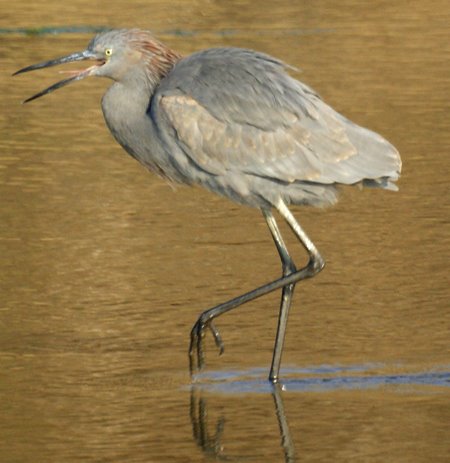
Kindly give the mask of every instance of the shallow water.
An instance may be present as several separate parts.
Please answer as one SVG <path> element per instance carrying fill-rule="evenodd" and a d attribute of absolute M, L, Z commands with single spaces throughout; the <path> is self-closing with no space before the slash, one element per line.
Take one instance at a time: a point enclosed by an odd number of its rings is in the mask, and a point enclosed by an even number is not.
<path fill-rule="evenodd" d="M 317 3 L 249 1 L 211 2 L 108 2 L 107 8 L 76 0 L 62 12 L 60 2 L 17 2 L 0 19 L 3 71 L 0 75 L 3 108 L 0 118 L 0 460 L 7 462 L 65 461 L 197 462 L 228 458 L 234 461 L 353 461 L 446 462 L 450 452 L 449 253 L 448 153 L 450 149 L 448 35 L 450 12 L 447 3 L 406 2 L 361 4 L 353 1 Z M 303 70 L 295 75 L 316 89 L 325 100 L 354 121 L 378 131 L 400 149 L 404 165 L 399 192 L 344 190 L 338 205 L 327 210 L 292 209 L 329 264 L 321 274 L 297 287 L 287 333 L 280 388 L 273 388 L 266 382 L 276 325 L 278 293 L 260 299 L 217 320 L 227 349 L 220 358 L 207 335 L 207 369 L 192 381 L 188 374 L 188 333 L 200 311 L 279 276 L 279 260 L 261 214 L 195 188 L 173 188 L 147 172 L 117 146 L 103 123 L 99 101 L 108 82 L 94 79 L 79 83 L 22 107 L 19 102 L 58 79 L 56 68 L 11 79 L 10 74 L 20 67 L 84 48 L 92 35 L 82 29 L 66 30 L 76 25 L 150 28 L 171 46 L 184 53 L 215 45 L 245 46 L 268 52 Z M 21 28 L 63 28 L 65 33 L 29 35 L 17 32 Z M 286 238 L 300 264 L 306 258 L 293 239 Z"/>

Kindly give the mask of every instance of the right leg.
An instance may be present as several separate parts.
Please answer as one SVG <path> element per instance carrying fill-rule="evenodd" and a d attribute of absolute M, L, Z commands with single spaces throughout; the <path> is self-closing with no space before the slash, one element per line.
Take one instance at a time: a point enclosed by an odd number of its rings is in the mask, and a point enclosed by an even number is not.
<path fill-rule="evenodd" d="M 279 315 L 278 323 L 271 368 L 269 376 L 269 380 L 274 383 L 278 382 L 279 373 L 283 348 L 287 325 L 289 310 L 291 305 L 295 284 L 303 278 L 300 278 L 295 282 L 283 287 Z M 311 277 L 323 268 L 324 262 L 317 249 L 300 226 L 291 213 L 284 202 L 280 200 L 276 207 L 277 210 L 286 221 L 296 236 L 308 252 L 310 260 L 307 266 L 298 272 L 308 269 L 312 272 Z M 280 231 L 271 211 L 262 210 L 265 218 L 281 259 L 283 268 L 283 276 L 288 276 L 297 272 L 294 262 L 290 256 L 282 238 Z"/>
<path fill-rule="evenodd" d="M 274 347 L 272 363 L 269 378 L 273 383 L 278 381 L 279 372 L 286 330 L 289 311 L 295 286 L 295 282 L 282 288 L 282 291 L 277 330 L 276 338 Z M 269 229 L 271 233 L 282 263 L 283 277 L 293 273 L 297 270 L 293 261 L 289 254 L 275 219 L 271 211 L 262 209 L 262 211 Z"/>
<path fill-rule="evenodd" d="M 249 301 L 280 288 L 287 288 L 282 295 L 288 299 L 284 306 L 288 308 L 293 290 L 288 288 L 301 280 L 312 277 L 324 267 L 324 261 L 315 246 L 292 215 L 284 202 L 280 199 L 274 207 L 286 221 L 297 238 L 309 254 L 309 262 L 306 267 L 294 271 L 293 262 L 288 253 L 278 229 L 273 232 L 271 226 L 275 223 L 270 220 L 268 224 L 283 262 L 283 270 L 285 274 L 287 268 L 293 271 L 281 278 L 221 304 L 203 312 L 191 330 L 191 341 L 189 351 L 191 373 L 202 368 L 204 362 L 202 345 L 205 327 L 211 327 L 211 322 L 217 317 Z M 272 367 L 270 380 L 276 383 L 278 376 L 278 370 L 280 365 L 282 342 L 287 321 L 287 312 L 283 318 L 281 329 L 275 344 L 278 348 L 277 359 Z M 222 345 L 219 337 L 215 335 L 216 343 Z M 213 329 L 213 333 L 218 330 Z"/>

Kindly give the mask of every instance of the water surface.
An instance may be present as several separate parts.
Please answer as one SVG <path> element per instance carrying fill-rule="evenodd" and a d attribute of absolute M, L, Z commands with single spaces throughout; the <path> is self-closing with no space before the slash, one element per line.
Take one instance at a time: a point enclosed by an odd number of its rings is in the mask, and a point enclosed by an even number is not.
<path fill-rule="evenodd" d="M 216 2 L 108 1 L 107 7 L 78 0 L 61 9 L 61 2 L 14 2 L 0 19 L 3 71 L 0 75 L 3 109 L 0 116 L 0 453 L 4 462 L 66 461 L 196 462 L 217 460 L 265 462 L 297 461 L 446 462 L 449 454 L 449 245 L 448 154 L 450 149 L 448 35 L 450 12 L 447 2 L 342 2 L 240 1 Z M 283 358 L 283 385 L 275 390 L 266 382 L 276 324 L 278 293 L 257 300 L 217 321 L 226 345 L 225 355 L 217 357 L 212 339 L 207 338 L 207 370 L 192 383 L 187 370 L 188 333 L 200 311 L 279 276 L 279 261 L 260 212 L 239 206 L 202 190 L 170 186 L 147 172 L 117 146 L 104 125 L 99 103 L 108 81 L 88 79 L 23 107 L 19 102 L 60 78 L 55 68 L 11 79 L 10 74 L 20 67 L 84 48 L 92 36 L 82 29 L 69 30 L 71 26 L 96 28 L 101 26 L 150 28 L 171 46 L 185 54 L 210 46 L 225 45 L 255 48 L 274 55 L 302 70 L 296 76 L 317 90 L 334 107 L 358 123 L 378 131 L 398 147 L 405 165 L 398 192 L 344 190 L 339 205 L 323 211 L 296 207 L 293 211 L 328 262 L 325 272 L 297 287 Z M 21 29 L 66 28 L 64 33 L 29 35 L 17 32 Z M 306 260 L 301 249 L 288 237 L 299 264 Z"/>

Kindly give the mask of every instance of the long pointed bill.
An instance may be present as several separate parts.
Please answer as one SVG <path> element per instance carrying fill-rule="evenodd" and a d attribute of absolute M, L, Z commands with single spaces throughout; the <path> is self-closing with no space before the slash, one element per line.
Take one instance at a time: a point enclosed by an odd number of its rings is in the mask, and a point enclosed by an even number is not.
<path fill-rule="evenodd" d="M 81 52 L 77 52 L 67 56 L 29 66 L 19 70 L 12 75 L 14 75 L 58 65 L 73 62 L 91 59 L 98 59 L 95 54 L 87 50 Z M 66 79 L 60 81 L 25 100 L 24 100 L 23 104 L 33 100 L 50 93 L 72 82 L 80 80 L 92 74 L 94 70 L 104 63 L 100 60 L 98 64 L 81 71 L 70 71 L 73 75 Z"/>

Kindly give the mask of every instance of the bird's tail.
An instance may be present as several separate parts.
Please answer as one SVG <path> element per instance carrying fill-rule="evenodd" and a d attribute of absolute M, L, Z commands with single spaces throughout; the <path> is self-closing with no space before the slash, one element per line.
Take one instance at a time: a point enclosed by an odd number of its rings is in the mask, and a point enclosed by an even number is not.
<path fill-rule="evenodd" d="M 365 187 L 374 188 L 379 188 L 397 191 L 398 189 L 394 182 L 398 180 L 401 170 L 401 159 L 399 153 L 395 147 L 377 133 L 348 121 L 347 128 L 347 135 L 350 141 L 357 150 L 357 154 L 340 163 L 347 172 L 353 172 L 354 178 L 359 176 L 359 181 L 354 182 Z"/>

